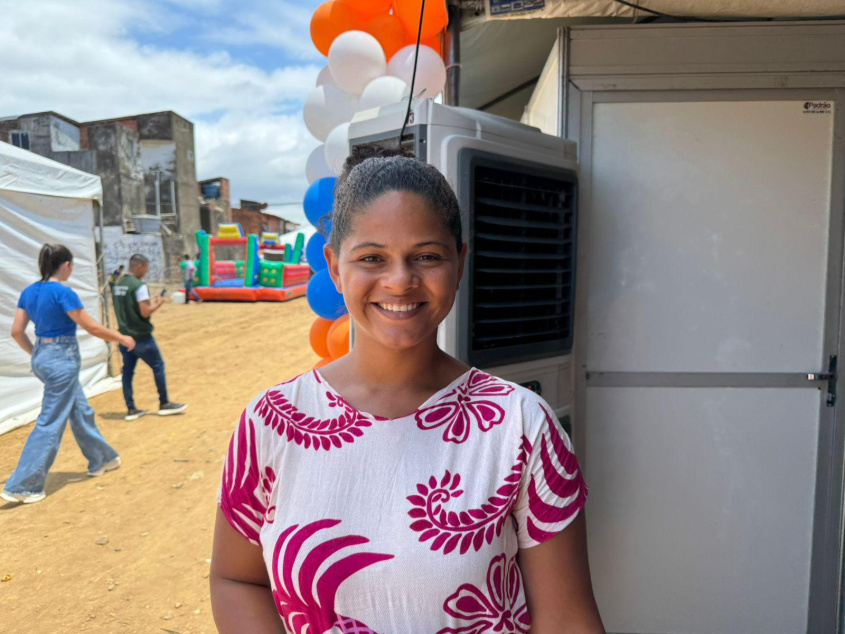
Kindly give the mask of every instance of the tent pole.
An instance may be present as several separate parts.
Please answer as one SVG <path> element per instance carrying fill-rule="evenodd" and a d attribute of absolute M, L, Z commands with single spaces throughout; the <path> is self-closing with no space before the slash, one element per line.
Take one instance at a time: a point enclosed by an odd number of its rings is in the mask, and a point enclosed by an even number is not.
<path fill-rule="evenodd" d="M 461 62 L 460 49 L 460 7 L 455 4 L 450 3 L 448 7 L 449 20 L 447 28 L 444 34 L 444 59 L 446 66 L 447 79 L 443 96 L 444 105 L 459 106 L 459 91 Z"/>
<path fill-rule="evenodd" d="M 558 102 L 559 114 L 557 130 L 558 137 L 568 138 L 569 120 L 569 92 L 570 70 L 570 27 L 559 27 L 557 34 L 558 70 L 559 75 L 558 90 Z"/>
<path fill-rule="evenodd" d="M 109 298 L 106 289 L 108 285 L 105 268 L 104 221 L 102 204 L 98 201 L 94 201 L 97 206 L 97 226 L 99 233 L 99 250 L 97 264 L 99 283 L 99 292 L 101 300 L 101 321 L 107 328 L 111 328 L 110 319 Z M 107 342 L 108 349 L 107 364 L 107 373 L 109 377 L 115 376 L 112 369 L 112 362 L 113 348 L 111 344 Z"/>

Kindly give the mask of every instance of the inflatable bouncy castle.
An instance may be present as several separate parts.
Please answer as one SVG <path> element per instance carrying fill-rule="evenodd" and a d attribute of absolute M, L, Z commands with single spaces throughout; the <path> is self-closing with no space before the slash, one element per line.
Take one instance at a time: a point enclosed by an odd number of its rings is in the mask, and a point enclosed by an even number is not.
<path fill-rule="evenodd" d="M 213 237 L 201 230 L 196 233 L 200 259 L 195 260 L 197 271 L 195 276 L 193 290 L 205 301 L 285 301 L 305 295 L 310 275 L 310 267 L 301 263 L 305 235 L 298 234 L 294 245 L 279 243 L 277 234 L 263 234 L 260 243 L 258 236 L 253 234 L 245 235 L 239 223 L 220 224 L 217 237 Z M 180 266 L 184 270 L 186 265 L 183 261 Z"/>

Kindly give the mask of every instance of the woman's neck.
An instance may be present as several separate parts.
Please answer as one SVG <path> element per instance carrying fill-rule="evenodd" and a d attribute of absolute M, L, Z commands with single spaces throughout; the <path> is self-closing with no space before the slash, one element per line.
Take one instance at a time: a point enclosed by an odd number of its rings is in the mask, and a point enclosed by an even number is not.
<path fill-rule="evenodd" d="M 346 375 L 358 382 L 387 386 L 428 386 L 441 383 L 448 384 L 467 370 L 466 366 L 444 352 L 437 346 L 436 335 L 412 348 L 398 349 L 387 348 L 364 336 L 356 338 L 355 346 L 345 358 Z"/>

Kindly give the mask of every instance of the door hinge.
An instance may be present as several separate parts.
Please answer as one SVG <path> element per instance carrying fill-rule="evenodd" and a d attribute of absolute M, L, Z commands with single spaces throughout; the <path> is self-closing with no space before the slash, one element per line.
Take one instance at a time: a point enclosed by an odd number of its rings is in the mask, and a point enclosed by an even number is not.
<path fill-rule="evenodd" d="M 810 381 L 827 381 L 827 390 L 826 405 L 829 407 L 834 407 L 836 403 L 837 393 L 838 365 L 838 359 L 837 355 L 830 355 L 828 370 L 826 373 L 808 374 L 806 378 Z"/>

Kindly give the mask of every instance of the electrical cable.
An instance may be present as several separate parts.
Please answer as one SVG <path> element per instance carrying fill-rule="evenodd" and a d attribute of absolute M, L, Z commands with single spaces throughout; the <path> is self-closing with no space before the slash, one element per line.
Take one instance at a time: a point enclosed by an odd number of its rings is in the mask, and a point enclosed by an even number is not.
<path fill-rule="evenodd" d="M 402 146 L 402 140 L 409 120 L 414 93 L 414 89 L 420 45 L 422 28 L 424 19 L 425 0 L 422 0 L 421 5 L 418 32 L 416 42 L 413 68 L 408 101 L 408 105 L 398 140 L 398 148 L 401 152 Z"/>
<path fill-rule="evenodd" d="M 777 21 L 777 18 L 767 17 L 739 18 L 729 19 L 707 18 L 703 18 L 691 16 L 678 16 L 647 8 L 641 4 L 636 4 L 628 0 L 612 0 L 616 3 L 637 10 L 644 12 L 656 17 L 665 18 L 683 22 L 722 23 L 754 22 L 757 21 Z M 815 21 L 838 20 L 845 19 L 845 16 L 839 15 L 831 15 L 829 16 L 820 16 L 789 18 L 792 21 Z"/>

